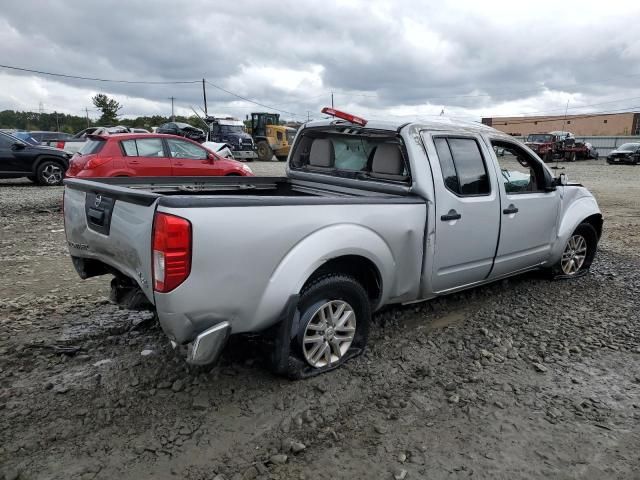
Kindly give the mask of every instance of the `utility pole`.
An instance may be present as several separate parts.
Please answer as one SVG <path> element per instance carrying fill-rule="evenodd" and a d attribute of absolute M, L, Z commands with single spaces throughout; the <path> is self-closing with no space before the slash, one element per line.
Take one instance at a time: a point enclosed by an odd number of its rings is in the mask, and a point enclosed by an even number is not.
<path fill-rule="evenodd" d="M 206 95 L 205 80 L 203 77 L 202 81 L 203 95 L 204 104 L 204 108 L 205 118 L 208 116 L 207 109 L 207 100 Z"/>
<path fill-rule="evenodd" d="M 87 128 L 91 127 L 90 126 L 90 123 L 88 111 L 88 107 L 85 107 L 86 116 L 87 124 Z"/>
<path fill-rule="evenodd" d="M 54 112 L 56 117 L 57 132 L 61 131 L 60 130 L 59 125 L 59 121 L 58 112 L 56 111 Z"/>
<path fill-rule="evenodd" d="M 175 97 L 171 96 L 173 97 L 169 97 L 171 101 L 171 120 L 174 121 L 175 121 L 174 108 L 174 103 Z"/>
<path fill-rule="evenodd" d="M 311 111 L 307 110 L 307 118 L 308 116 L 307 120 L 309 123 L 310 119 L 310 112 Z"/>
<path fill-rule="evenodd" d="M 331 95 L 331 108 L 334 108 L 334 94 L 332 90 Z"/>

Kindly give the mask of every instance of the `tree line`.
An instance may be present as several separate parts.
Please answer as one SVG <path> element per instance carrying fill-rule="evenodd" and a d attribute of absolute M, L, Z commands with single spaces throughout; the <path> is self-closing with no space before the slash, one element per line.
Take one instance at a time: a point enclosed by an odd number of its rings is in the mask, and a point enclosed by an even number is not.
<path fill-rule="evenodd" d="M 112 126 L 119 125 L 149 129 L 171 121 L 171 117 L 158 115 L 150 116 L 140 116 L 136 118 L 119 118 L 118 113 L 122 106 L 116 101 L 103 94 L 98 94 L 92 98 L 93 103 L 102 113 L 101 117 L 96 121 L 89 119 L 85 116 L 59 113 L 41 113 L 37 112 L 8 110 L 0 111 L 0 128 L 34 131 L 56 131 L 68 133 L 75 133 L 90 126 Z M 186 123 L 202 128 L 200 120 L 195 115 L 187 117 L 177 115 L 174 121 Z"/>

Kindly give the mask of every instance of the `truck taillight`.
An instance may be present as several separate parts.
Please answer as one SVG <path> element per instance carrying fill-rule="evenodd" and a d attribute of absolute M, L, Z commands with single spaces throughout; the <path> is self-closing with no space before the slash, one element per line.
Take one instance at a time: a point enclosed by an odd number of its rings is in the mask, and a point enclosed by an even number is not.
<path fill-rule="evenodd" d="M 152 242 L 153 278 L 154 290 L 163 293 L 171 291 L 184 282 L 190 273 L 192 246 L 192 232 L 190 222 L 183 218 L 165 213 L 157 212 L 154 219 Z"/>
<path fill-rule="evenodd" d="M 64 149 L 65 145 L 65 142 L 63 141 L 58 141 L 56 144 L 56 148 L 63 149 Z"/>

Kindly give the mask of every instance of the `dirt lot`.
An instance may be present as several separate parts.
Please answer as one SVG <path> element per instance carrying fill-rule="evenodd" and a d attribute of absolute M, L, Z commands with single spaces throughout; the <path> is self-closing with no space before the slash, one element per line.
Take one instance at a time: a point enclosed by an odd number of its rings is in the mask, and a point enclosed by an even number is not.
<path fill-rule="evenodd" d="M 66 254 L 59 188 L 38 188 L 24 181 L 0 181 L 0 478 L 10 479 L 166 479 L 457 478 L 640 478 L 640 167 L 607 165 L 601 160 L 562 165 L 572 181 L 580 181 L 594 191 L 607 218 L 600 251 L 589 276 L 570 281 L 549 281 L 534 273 L 424 304 L 389 309 L 375 316 L 369 351 L 338 371 L 298 383 L 275 377 L 264 366 L 257 340 L 237 339 L 226 351 L 220 366 L 208 371 L 190 368 L 175 353 L 149 314 L 120 310 L 107 301 L 109 278 L 79 281 Z M 278 173 L 284 165 L 275 163 L 251 165 L 259 173 Z"/>

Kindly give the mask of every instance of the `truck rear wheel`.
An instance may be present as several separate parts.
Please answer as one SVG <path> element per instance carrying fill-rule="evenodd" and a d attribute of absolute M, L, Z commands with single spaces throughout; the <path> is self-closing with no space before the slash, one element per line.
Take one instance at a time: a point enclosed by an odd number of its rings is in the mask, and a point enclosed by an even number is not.
<path fill-rule="evenodd" d="M 295 339 L 297 344 L 292 350 L 298 353 L 300 360 L 296 377 L 301 378 L 325 372 L 336 368 L 363 351 L 367 343 L 371 316 L 371 307 L 369 297 L 360 283 L 350 276 L 342 274 L 327 274 L 310 281 L 303 289 L 298 305 L 300 316 Z"/>
<path fill-rule="evenodd" d="M 552 162 L 553 158 L 553 154 L 551 151 L 547 151 L 544 156 L 544 161 L 545 163 L 549 163 Z"/>
<path fill-rule="evenodd" d="M 263 140 L 257 143 L 257 151 L 258 159 L 262 161 L 271 161 L 273 156 L 273 152 L 271 148 L 267 142 Z"/>

